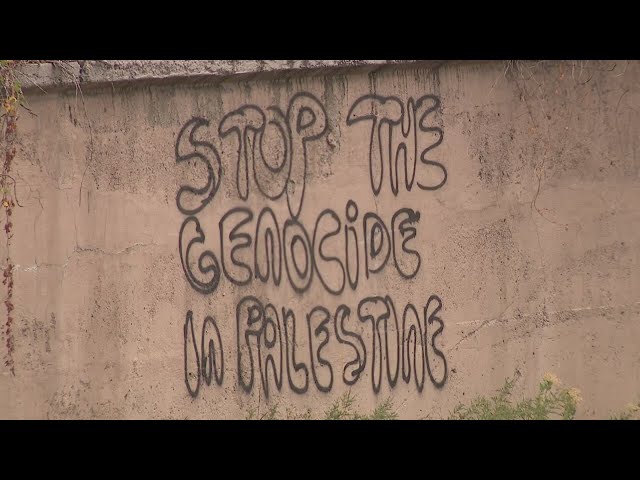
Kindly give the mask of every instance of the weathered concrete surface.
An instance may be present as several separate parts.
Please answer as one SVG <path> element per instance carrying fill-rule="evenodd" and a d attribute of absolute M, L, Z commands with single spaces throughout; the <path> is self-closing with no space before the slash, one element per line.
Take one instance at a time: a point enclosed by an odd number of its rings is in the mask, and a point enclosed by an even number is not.
<path fill-rule="evenodd" d="M 23 65 L 21 69 L 25 91 L 40 89 L 47 91 L 56 89 L 81 87 L 85 89 L 97 86 L 139 83 L 158 83 L 170 81 L 204 81 L 211 82 L 229 77 L 241 77 L 245 79 L 268 77 L 277 73 L 281 78 L 290 74 L 320 72 L 325 75 L 334 71 L 340 71 L 357 66 L 364 71 L 374 71 L 401 63 L 406 64 L 414 63 L 433 66 L 444 62 L 440 61 L 372 60 L 188 60 L 88 60 L 86 61 L 62 61 L 36 62 Z"/>
<path fill-rule="evenodd" d="M 365 409 L 392 393 L 402 418 L 445 417 L 458 401 L 493 392 L 510 374 L 522 372 L 523 391 L 532 392 L 547 370 L 582 390 L 581 418 L 604 418 L 640 395 L 640 176 L 639 147 L 640 63 L 632 62 L 506 64 L 499 63 L 411 66 L 365 74 L 357 69 L 341 74 L 252 81 L 234 80 L 196 85 L 179 83 L 96 89 L 85 92 L 30 93 L 29 104 L 36 117 L 24 112 L 19 120 L 19 148 L 14 167 L 20 204 L 13 217 L 15 377 L 3 369 L 0 379 L 0 418 L 244 418 L 252 407 L 261 412 L 278 401 L 282 410 L 321 412 L 349 387 Z M 243 212 L 227 217 L 222 248 L 219 222 L 231 208 L 250 208 L 254 218 L 237 228 L 254 242 L 257 219 L 264 207 L 272 208 L 282 233 L 286 220 L 297 213 L 316 248 L 310 287 L 299 294 L 293 260 L 304 274 L 302 242 L 296 241 L 277 285 L 256 278 L 253 246 L 235 250 L 236 261 L 248 264 L 251 274 L 227 255 L 244 240 L 228 237 Z M 391 193 L 388 163 L 384 166 L 380 195 L 374 195 L 370 178 L 371 114 L 404 117 L 409 152 L 416 137 L 418 158 L 412 191 L 406 191 L 403 163 L 399 161 L 399 194 Z M 273 171 L 290 158 L 292 175 L 276 175 L 257 158 L 238 162 L 238 135 L 230 128 L 249 118 L 257 129 L 265 114 L 262 151 Z M 212 190 L 176 200 L 180 186 L 204 187 L 208 179 L 205 160 L 211 162 L 217 192 L 197 214 L 206 247 L 226 270 L 211 293 L 214 261 L 202 249 L 190 214 Z M 374 335 L 366 313 L 381 314 L 385 303 L 359 305 L 365 298 L 390 295 L 399 321 L 397 330 L 389 317 L 390 354 L 378 368 L 384 334 Z M 362 220 L 367 211 L 378 215 L 389 231 L 392 251 L 382 271 L 365 275 L 364 249 L 382 252 L 368 264 L 372 270 L 385 251 L 378 228 L 364 234 Z M 220 334 L 207 322 L 205 347 L 212 338 L 216 359 L 222 344 L 224 364 L 221 385 L 196 366 L 195 351 L 203 362 L 202 328 L 208 315 L 214 319 Z M 356 251 L 343 232 L 353 224 L 359 247 L 359 277 L 355 291 L 346 281 L 340 294 L 342 274 L 344 250 Z M 413 338 L 402 324 L 406 304 L 415 305 L 415 331 L 426 327 L 425 342 L 418 342 L 418 375 L 406 368 L 413 359 Z M 265 310 L 270 322 L 240 307 L 241 322 L 236 321 L 237 306 L 249 294 L 274 307 Z M 420 217 L 402 225 L 407 216 L 392 217 L 402 207 L 419 211 Z M 386 365 L 389 361 L 393 380 L 397 354 L 401 355 L 395 388 L 390 388 Z M 341 304 L 350 307 L 350 316 L 336 325 L 334 315 Z M 282 385 L 279 392 L 270 366 L 279 366 L 283 357 Z M 257 257 L 262 275 L 267 271 L 262 234 Z M 325 208 L 335 211 L 340 228 L 326 215 L 316 229 L 316 221 Z M 407 101 L 423 97 L 413 124 Z M 358 219 L 348 222 L 347 201 L 357 202 Z M 409 337 L 409 350 L 395 347 L 395 333 Z M 244 347 L 262 327 L 261 349 Z M 194 116 L 209 120 L 190 139 Z M 255 106 L 230 118 L 218 130 L 223 117 L 245 105 Z M 260 376 L 269 364 L 268 399 Z M 277 200 L 268 200 L 257 187 L 274 197 L 285 184 L 287 191 Z M 397 96 L 381 105 L 366 95 Z M 283 306 L 292 310 L 296 321 L 283 322 Z M 403 128 L 393 127 L 393 156 Z M 246 150 L 261 139 L 248 130 Z M 323 310 L 309 311 L 323 305 L 331 316 L 323 331 Z M 296 327 L 294 361 L 290 342 L 292 322 Z M 428 364 L 420 359 L 420 345 L 426 346 Z M 380 137 L 387 153 L 387 123 Z M 367 359 L 358 378 L 358 357 Z M 250 384 L 251 357 L 255 376 Z"/>

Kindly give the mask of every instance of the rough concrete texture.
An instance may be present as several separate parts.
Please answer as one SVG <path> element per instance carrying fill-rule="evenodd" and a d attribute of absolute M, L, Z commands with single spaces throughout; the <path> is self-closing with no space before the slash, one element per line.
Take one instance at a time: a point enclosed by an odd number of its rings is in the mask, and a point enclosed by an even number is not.
<path fill-rule="evenodd" d="M 14 171 L 20 203 L 13 216 L 15 377 L 4 369 L 0 377 L 0 418 L 244 418 L 252 408 L 259 415 L 271 406 L 318 415 L 349 388 L 366 410 L 392 394 L 401 418 L 445 418 L 457 403 L 493 391 L 515 372 L 521 372 L 518 394 L 532 393 L 547 370 L 583 392 L 579 418 L 604 418 L 640 396 L 640 173 L 639 148 L 640 62 L 613 62 L 468 63 L 432 68 L 410 64 L 367 74 L 356 68 L 346 73 L 251 81 L 232 79 L 214 84 L 166 84 L 94 89 L 83 94 L 31 92 L 28 101 L 35 116 L 22 112 Z"/>
<path fill-rule="evenodd" d="M 291 73 L 321 71 L 324 75 L 331 71 L 339 71 L 357 66 L 372 71 L 400 63 L 421 63 L 427 65 L 442 63 L 433 61 L 379 60 L 188 60 L 88 60 L 86 61 L 64 61 L 34 62 L 23 65 L 21 69 L 25 90 L 38 89 L 47 90 L 65 88 L 75 88 L 81 85 L 84 89 L 107 84 L 156 83 L 169 81 L 206 80 L 211 83 L 214 79 L 230 77 L 259 78 L 277 73 L 281 78 Z"/>

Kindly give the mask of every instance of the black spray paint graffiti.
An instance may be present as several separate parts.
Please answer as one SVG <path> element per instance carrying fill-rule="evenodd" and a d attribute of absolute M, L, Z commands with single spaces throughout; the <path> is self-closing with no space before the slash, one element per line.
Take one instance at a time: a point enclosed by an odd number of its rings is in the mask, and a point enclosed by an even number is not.
<path fill-rule="evenodd" d="M 384 177 L 385 163 L 388 163 L 390 185 L 394 196 L 399 193 L 399 180 L 398 161 L 403 157 L 405 185 L 407 191 L 411 191 L 416 177 L 419 139 L 418 133 L 428 134 L 433 133 L 437 137 L 434 142 L 422 150 L 419 157 L 422 164 L 428 167 L 434 167 L 442 173 L 434 178 L 441 177 L 438 183 L 417 181 L 418 187 L 423 190 L 437 190 L 445 184 L 447 179 L 447 169 L 440 163 L 426 158 L 426 154 L 442 144 L 444 132 L 441 128 L 427 125 L 428 117 L 440 109 L 440 99 L 432 95 L 421 96 L 416 102 L 413 98 L 408 99 L 406 111 L 400 99 L 392 96 L 387 97 L 371 94 L 360 97 L 352 106 L 347 116 L 347 125 L 351 126 L 360 122 L 371 121 L 369 156 L 370 182 L 373 193 L 377 196 L 381 190 Z M 393 138 L 401 134 L 394 156 L 393 148 Z M 433 168 L 427 168 L 428 177 L 434 175 Z"/>
<path fill-rule="evenodd" d="M 204 244 L 206 238 L 198 220 L 195 216 L 190 216 L 185 219 L 181 227 L 179 234 L 179 249 L 183 270 L 188 281 L 195 290 L 203 294 L 212 293 L 218 286 L 220 279 L 220 268 L 218 260 L 214 253 L 209 250 L 202 252 L 197 261 L 199 276 L 205 276 L 204 280 L 199 279 L 198 277 L 192 270 L 190 259 L 191 248 L 196 244 Z M 184 237 L 192 239 L 185 244 Z M 190 230 L 196 234 L 184 233 Z"/>
<path fill-rule="evenodd" d="M 193 159 L 205 164 L 207 171 L 207 184 L 203 187 L 182 186 L 179 190 L 176 199 L 178 210 L 184 215 L 194 215 L 201 211 L 212 199 L 220 186 L 222 174 L 222 168 L 219 153 L 211 143 L 193 139 L 196 132 L 204 126 L 208 126 L 210 122 L 201 118 L 193 118 L 185 124 L 178 135 L 175 148 L 176 162 L 183 163 Z M 190 195 L 192 200 L 200 201 L 194 206 L 188 206 L 188 201 L 183 199 Z M 189 146 L 194 150 L 189 153 L 181 153 L 189 150 Z M 215 169 L 212 163 L 212 159 L 215 164 Z"/>
<path fill-rule="evenodd" d="M 197 397 L 202 379 L 210 386 L 213 377 L 218 385 L 222 385 L 224 374 L 224 355 L 221 337 L 216 321 L 211 317 L 206 317 L 202 326 L 200 350 L 198 350 L 193 320 L 193 311 L 188 311 L 183 329 L 184 339 L 184 370 L 186 387 L 192 397 Z M 193 351 L 194 357 L 190 363 L 189 358 L 190 349 Z M 195 363 L 195 369 L 188 369 Z M 195 386 L 192 386 L 195 378 Z"/>
<path fill-rule="evenodd" d="M 204 294 L 212 293 L 217 287 L 222 276 L 236 286 L 246 286 L 255 281 L 280 285 L 284 275 L 294 292 L 303 293 L 309 289 L 314 278 L 318 279 L 326 292 L 340 296 L 348 283 L 352 290 L 357 290 L 361 264 L 366 277 L 382 271 L 391 262 L 403 279 L 411 279 L 418 273 L 421 263 L 420 254 L 409 246 L 417 233 L 416 226 L 420 219 L 420 213 L 409 208 L 401 208 L 392 216 L 390 224 L 371 211 L 363 215 L 361 230 L 357 225 L 358 207 L 351 199 L 346 205 L 344 227 L 340 216 L 332 209 L 325 209 L 318 216 L 312 232 L 308 232 L 303 224 L 290 218 L 279 222 L 271 208 L 264 207 L 254 222 L 254 212 L 248 207 L 235 207 L 224 214 L 218 224 L 221 250 L 219 259 L 211 250 L 203 250 L 197 258 L 190 251 L 197 244 L 204 244 L 206 238 L 197 218 L 192 216 L 186 218 L 180 231 L 179 248 L 183 268 L 187 279 L 195 290 Z M 244 261 L 239 257 L 244 249 L 253 256 L 253 260 Z M 336 277 L 329 274 L 332 265 L 340 274 Z M 359 251 L 360 237 L 364 240 L 364 252 Z"/>
<path fill-rule="evenodd" d="M 323 355 L 323 350 L 335 342 L 349 349 L 351 357 L 342 370 L 340 377 L 345 385 L 352 386 L 357 383 L 366 368 L 370 370 L 373 392 L 380 392 L 385 371 L 388 385 L 392 390 L 400 378 L 407 384 L 414 383 L 419 393 L 423 391 L 427 375 L 435 388 L 442 388 L 446 382 L 448 370 L 445 356 L 436 345 L 437 338 L 443 331 L 444 323 L 438 315 L 442 307 L 441 299 L 434 295 L 427 300 L 421 315 L 413 304 L 406 304 L 400 321 L 391 297 L 367 297 L 359 303 L 355 317 L 347 305 L 339 305 L 333 314 L 325 306 L 316 306 L 306 316 L 307 352 L 302 352 L 298 346 L 305 334 L 296 332 L 296 315 L 290 308 L 282 307 L 279 311 L 272 303 L 265 304 L 253 296 L 244 297 L 238 304 L 236 309 L 237 371 L 239 386 L 248 394 L 258 382 L 267 398 L 274 389 L 281 391 L 286 377 L 289 389 L 296 394 L 307 393 L 311 384 L 320 392 L 330 392 L 339 373 Z M 201 376 L 210 386 L 213 372 L 218 386 L 222 383 L 223 358 L 219 332 L 214 321 L 208 316 L 203 326 L 201 347 L 199 351 L 194 331 L 192 316 L 189 311 L 184 328 L 185 368 L 185 379 L 189 393 L 195 397 L 198 392 Z M 366 340 L 356 332 L 357 324 L 345 325 L 356 320 L 371 326 L 371 343 L 367 346 Z M 213 337 L 204 330 L 210 325 L 217 336 Z M 215 368 L 219 347 L 220 371 Z M 191 377 L 196 377 L 196 386 L 192 387 Z M 207 357 L 205 338 L 209 338 Z M 300 360 L 301 352 L 307 361 Z"/>
<path fill-rule="evenodd" d="M 361 213 L 355 201 L 347 200 L 343 216 L 328 207 L 320 211 L 311 230 L 299 220 L 304 201 L 308 156 L 307 143 L 320 139 L 329 130 L 328 117 L 322 104 L 314 95 L 304 92 L 292 96 L 285 113 L 278 106 L 243 105 L 224 116 L 218 126 L 219 141 L 235 148 L 233 179 L 239 198 L 245 202 L 254 188 L 267 200 L 276 201 L 286 195 L 289 218 L 279 219 L 268 205 L 257 214 L 247 206 L 238 206 L 221 213 L 217 226 L 220 243 L 219 256 L 205 245 L 213 222 L 198 217 L 220 189 L 223 173 L 221 158 L 215 146 L 205 138 L 211 133 L 209 121 L 198 117 L 189 120 L 178 133 L 175 150 L 177 164 L 206 167 L 206 181 L 180 186 L 175 200 L 179 211 L 185 216 L 179 232 L 178 246 L 184 275 L 191 287 L 202 295 L 212 295 L 224 279 L 241 288 L 257 283 L 289 286 L 298 296 L 307 293 L 315 280 L 331 296 L 341 296 L 347 287 L 355 292 L 364 281 L 394 265 L 401 281 L 415 278 L 422 265 L 421 254 L 412 246 L 422 214 L 411 208 L 400 208 L 386 220 L 372 211 Z M 436 339 L 444 330 L 444 321 L 438 316 L 443 304 L 439 296 L 431 295 L 421 311 L 409 303 L 399 316 L 389 295 L 364 297 L 354 312 L 343 303 L 333 310 L 319 304 L 302 318 L 286 307 L 279 309 L 252 296 L 245 297 L 236 305 L 237 383 L 247 394 L 260 387 L 266 396 L 286 385 L 293 393 L 304 394 L 312 383 L 319 392 L 329 392 L 340 378 L 345 385 L 355 385 L 366 370 L 370 373 L 374 393 L 380 392 L 385 376 L 391 389 L 401 380 L 422 392 L 427 375 L 435 388 L 443 388 L 447 378 L 447 361 L 442 351 L 436 345 Z M 346 120 L 348 127 L 370 120 L 369 172 L 372 191 L 377 196 L 381 191 L 387 167 L 392 194 L 399 195 L 400 183 L 399 161 L 404 162 L 404 185 L 409 192 L 416 182 L 421 191 L 437 190 L 447 182 L 447 171 L 442 164 L 426 156 L 443 142 L 443 129 L 433 124 L 441 100 L 430 94 L 404 104 L 397 98 L 366 94 L 353 103 Z M 197 397 L 202 383 L 222 385 L 224 375 L 224 356 L 219 327 L 211 316 L 203 320 L 199 345 L 192 311 L 188 311 L 184 325 L 184 368 L 186 388 L 192 397 Z M 328 352 L 345 347 L 352 354 L 342 369 L 336 368 Z M 370 337 L 356 332 L 370 324 Z"/>
<path fill-rule="evenodd" d="M 235 133 L 238 146 L 237 152 L 236 185 L 241 200 L 247 200 L 249 196 L 249 169 L 253 167 L 254 180 L 259 191 L 268 199 L 277 200 L 286 191 L 289 211 L 292 218 L 296 219 L 300 215 L 304 198 L 307 166 L 307 142 L 316 140 L 326 133 L 328 125 L 325 109 L 319 100 L 309 93 L 304 92 L 292 96 L 286 115 L 277 107 L 272 106 L 266 109 L 266 114 L 260 107 L 253 105 L 245 105 L 226 115 L 220 123 L 219 132 L 221 139 Z M 284 146 L 282 158 L 270 158 L 264 148 L 268 136 L 278 136 Z"/>

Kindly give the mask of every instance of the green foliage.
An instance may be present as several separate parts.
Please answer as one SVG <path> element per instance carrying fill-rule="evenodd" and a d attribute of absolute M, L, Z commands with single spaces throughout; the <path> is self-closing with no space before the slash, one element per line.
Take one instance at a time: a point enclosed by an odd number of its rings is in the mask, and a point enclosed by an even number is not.
<path fill-rule="evenodd" d="M 363 415 L 356 412 L 354 408 L 355 401 L 355 397 L 351 395 L 351 392 L 347 392 L 335 401 L 329 409 L 325 413 L 325 420 L 390 420 L 397 419 L 398 415 L 394 408 L 392 401 L 388 398 L 374 409 L 369 415 Z"/>
<path fill-rule="evenodd" d="M 381 403 L 370 414 L 362 414 L 357 412 L 355 406 L 356 398 L 349 391 L 336 400 L 324 414 L 324 420 L 390 420 L 397 419 L 398 415 L 390 398 Z M 250 408 L 245 419 L 248 420 L 279 420 L 278 404 L 271 406 L 264 414 L 257 416 L 255 408 Z M 312 420 L 311 410 L 309 409 L 302 414 L 296 413 L 292 409 L 287 409 L 285 420 Z"/>
<path fill-rule="evenodd" d="M 353 419 L 357 415 L 354 410 L 355 397 L 351 395 L 351 392 L 347 392 L 333 403 L 329 409 L 325 413 L 325 420 L 338 420 Z"/>
<path fill-rule="evenodd" d="M 265 414 L 262 417 L 263 420 L 272 420 L 277 419 L 278 411 L 278 405 L 276 404 L 269 408 Z"/>
<path fill-rule="evenodd" d="M 22 90 L 22 85 L 17 76 L 17 67 L 23 62 L 14 60 L 0 60 L 0 98 L 4 112 L 10 115 L 14 115 L 18 105 L 22 104 L 24 97 Z"/>
<path fill-rule="evenodd" d="M 579 389 L 573 388 L 564 388 L 559 380 L 555 375 L 547 373 L 539 384 L 535 396 L 514 401 L 513 395 L 516 379 L 507 378 L 503 386 L 490 398 L 480 396 L 470 401 L 468 405 L 459 404 L 449 416 L 450 420 L 545 420 L 556 419 L 571 420 L 575 418 L 577 407 L 581 401 Z M 323 420 L 394 420 L 399 418 L 391 398 L 387 398 L 368 414 L 359 413 L 356 407 L 356 398 L 351 392 L 347 392 L 334 401 L 324 413 Z M 640 402 L 633 404 L 628 404 L 624 410 L 612 416 L 611 420 L 640 420 Z M 269 407 L 259 418 L 254 409 L 250 409 L 245 419 L 274 420 L 279 419 L 278 404 Z M 312 420 L 310 408 L 301 414 L 287 408 L 285 420 Z"/>
<path fill-rule="evenodd" d="M 299 414 L 290 409 L 287 409 L 287 414 L 286 419 L 289 420 L 311 420 L 311 411 L 312 410 L 308 409 L 304 412 L 305 413 Z"/>
<path fill-rule="evenodd" d="M 387 398 L 383 403 L 377 406 L 371 414 L 364 419 L 373 420 L 394 420 L 398 418 L 398 415 L 390 398 Z"/>
<path fill-rule="evenodd" d="M 581 400 L 578 389 L 572 388 L 568 389 L 561 387 L 560 381 L 552 374 L 547 374 L 539 384 L 537 394 L 533 397 L 514 402 L 512 396 L 515 379 L 507 379 L 501 389 L 492 398 L 479 397 L 471 401 L 469 405 L 458 405 L 451 414 L 450 419 L 467 420 L 540 420 L 557 419 L 570 420 L 575 417 L 577 406 Z"/>
<path fill-rule="evenodd" d="M 640 402 L 634 404 L 630 404 L 626 406 L 625 410 L 622 411 L 616 414 L 612 415 L 611 420 L 640 420 Z"/>
<path fill-rule="evenodd" d="M 278 411 L 278 403 L 272 406 L 264 413 L 258 418 L 256 414 L 256 410 L 254 408 L 250 408 L 247 413 L 246 420 L 253 420 L 257 419 L 262 420 L 273 420 L 277 419 Z"/>

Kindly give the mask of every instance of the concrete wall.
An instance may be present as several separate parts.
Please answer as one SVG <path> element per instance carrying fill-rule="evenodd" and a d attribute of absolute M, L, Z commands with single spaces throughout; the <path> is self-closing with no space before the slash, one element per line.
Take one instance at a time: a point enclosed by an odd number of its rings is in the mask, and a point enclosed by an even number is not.
<path fill-rule="evenodd" d="M 21 208 L 14 208 L 11 256 L 14 263 L 14 375 L 3 369 L 0 376 L 0 418 L 244 418 L 252 408 L 261 413 L 277 403 L 283 411 L 321 413 L 349 388 L 366 410 L 391 394 L 402 418 L 444 418 L 458 402 L 496 390 L 514 371 L 522 375 L 518 393 L 531 393 L 547 370 L 583 391 L 579 417 L 602 418 L 640 396 L 640 175 L 639 147 L 640 63 L 624 62 L 461 63 L 391 65 L 378 70 L 300 71 L 260 78 L 198 76 L 197 81 L 83 83 L 82 95 L 75 89 L 29 90 L 27 98 L 33 114 L 22 110 L 14 171 Z M 8 252 L 1 241 L 0 259 Z"/>

